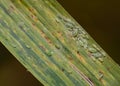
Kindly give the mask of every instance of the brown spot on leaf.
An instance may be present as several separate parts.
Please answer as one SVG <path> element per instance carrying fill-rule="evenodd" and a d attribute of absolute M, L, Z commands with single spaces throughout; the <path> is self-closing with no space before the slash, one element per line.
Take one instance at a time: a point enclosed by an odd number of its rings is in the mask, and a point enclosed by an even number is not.
<path fill-rule="evenodd" d="M 13 11 L 14 10 L 16 9 L 12 6 L 14 5 L 10 5 L 10 7 Z"/>
<path fill-rule="evenodd" d="M 44 51 L 46 51 L 45 47 L 41 45 L 40 44 L 40 48 Z"/>
<path fill-rule="evenodd" d="M 52 43 L 50 39 L 46 36 L 45 35 L 45 40 L 46 38 L 47 42 L 51 44 Z"/>
<path fill-rule="evenodd" d="M 28 9 L 32 14 L 36 15 L 35 10 L 32 8 L 28 8 Z"/>
<path fill-rule="evenodd" d="M 72 57 L 68 57 L 70 62 L 74 61 L 73 60 L 73 58 Z"/>
<path fill-rule="evenodd" d="M 33 20 L 37 22 L 38 20 L 38 18 L 34 15 L 32 14 L 30 15 Z"/>
<path fill-rule="evenodd" d="M 14 6 L 12 5 L 10 5 L 8 9 L 8 12 L 11 13 L 15 10 Z"/>
<path fill-rule="evenodd" d="M 32 23 L 32 26 L 35 26 L 35 23 Z"/>
<path fill-rule="evenodd" d="M 63 36 L 62 35 L 62 32 L 59 31 L 57 32 L 59 37 Z"/>
<path fill-rule="evenodd" d="M 82 58 L 79 51 L 77 51 L 77 55 L 81 60 Z"/>

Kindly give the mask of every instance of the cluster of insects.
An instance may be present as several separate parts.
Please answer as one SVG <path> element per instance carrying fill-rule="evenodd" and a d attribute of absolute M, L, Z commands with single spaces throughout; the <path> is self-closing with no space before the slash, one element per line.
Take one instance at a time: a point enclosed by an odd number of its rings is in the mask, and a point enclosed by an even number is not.
<path fill-rule="evenodd" d="M 107 56 L 106 55 L 106 53 L 98 47 L 97 46 L 96 44 L 92 43 L 90 43 L 90 40 L 88 39 L 90 39 L 88 35 L 84 29 L 77 25 L 70 19 L 60 15 L 59 17 L 58 15 L 58 20 L 62 21 L 62 24 L 63 22 L 65 26 L 70 33 L 73 38 L 77 43 L 79 45 L 82 47 L 83 47 L 90 57 L 94 58 L 94 57 L 99 60 L 102 61 L 103 61 L 102 58 L 103 57 Z"/>

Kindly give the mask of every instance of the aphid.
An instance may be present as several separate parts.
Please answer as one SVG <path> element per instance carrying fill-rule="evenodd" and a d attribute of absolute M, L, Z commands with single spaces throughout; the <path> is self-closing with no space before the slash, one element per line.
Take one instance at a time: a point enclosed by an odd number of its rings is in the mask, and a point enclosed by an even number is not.
<path fill-rule="evenodd" d="M 17 48 L 17 45 L 14 43 L 13 43 L 10 45 L 14 48 Z"/>
<path fill-rule="evenodd" d="M 13 30 L 13 33 L 17 34 L 17 31 L 15 30 Z"/>
<path fill-rule="evenodd" d="M 32 57 L 27 54 L 26 55 L 28 60 L 32 60 L 34 58 Z"/>
<path fill-rule="evenodd" d="M 78 40 L 82 39 L 81 38 L 81 35 L 79 34 L 79 30 L 76 38 Z"/>
<path fill-rule="evenodd" d="M 98 46 L 94 44 L 92 44 L 93 47 L 99 51 L 100 51 L 100 48 L 96 47 Z"/>
<path fill-rule="evenodd" d="M 16 9 L 12 6 L 14 5 L 10 5 L 10 7 L 13 11 L 14 10 Z"/>
<path fill-rule="evenodd" d="M 88 44 L 86 42 L 83 47 L 85 48 L 83 49 L 87 49 L 88 48 Z"/>
<path fill-rule="evenodd" d="M 104 62 L 103 58 L 98 58 L 98 59 L 102 64 Z"/>
<path fill-rule="evenodd" d="M 90 47 L 88 49 L 89 52 L 94 53 L 98 51 L 94 48 Z"/>
<path fill-rule="evenodd" d="M 87 49 L 88 47 L 88 45 L 85 45 L 84 48 Z"/>
<path fill-rule="evenodd" d="M 75 26 L 75 28 L 79 30 L 81 28 L 79 26 Z"/>
<path fill-rule="evenodd" d="M 60 22 L 58 18 L 55 19 L 55 20 L 58 24 Z"/>
<path fill-rule="evenodd" d="M 52 51 L 48 51 L 45 53 L 49 56 L 52 56 L 53 52 Z"/>
<path fill-rule="evenodd" d="M 72 20 L 61 15 L 58 15 L 57 18 L 63 22 L 64 22 L 66 27 L 69 28 L 74 28 L 75 26 L 74 22 L 72 22 Z"/>
<path fill-rule="evenodd" d="M 78 34 L 78 29 L 73 29 L 72 33 L 73 37 L 76 37 Z"/>
<path fill-rule="evenodd" d="M 29 49 L 32 48 L 28 45 L 25 46 Z"/>
<path fill-rule="evenodd" d="M 40 45 L 39 47 L 44 51 L 46 50 L 44 46 Z"/>
<path fill-rule="evenodd" d="M 76 28 L 78 29 L 79 34 L 83 34 L 81 29 L 77 26 Z"/>
<path fill-rule="evenodd" d="M 92 53 L 92 57 L 93 56 L 97 58 L 101 57 L 103 55 L 99 52 L 95 52 L 97 53 Z"/>
<path fill-rule="evenodd" d="M 12 6 L 14 5 L 10 5 L 7 11 L 9 12 L 7 13 L 11 13 L 16 9 Z"/>
<path fill-rule="evenodd" d="M 83 44 L 88 44 L 88 41 L 86 39 L 82 38 L 82 41 L 85 43 Z"/>
<path fill-rule="evenodd" d="M 101 53 L 105 58 L 106 54 L 104 51 L 101 51 Z"/>
<path fill-rule="evenodd" d="M 92 55 L 91 57 L 94 62 L 96 61 L 96 57 L 95 59 Z"/>
<path fill-rule="evenodd" d="M 64 17 L 63 18 L 63 22 L 64 22 L 68 23 L 72 21 L 71 20 Z"/>
<path fill-rule="evenodd" d="M 99 71 L 99 78 L 100 82 L 101 80 L 104 76 L 103 72 L 101 71 Z"/>
<path fill-rule="evenodd" d="M 69 70 L 68 73 L 71 74 L 72 74 L 72 71 Z"/>
<path fill-rule="evenodd" d="M 64 68 L 61 69 L 63 73 L 65 70 Z"/>
<path fill-rule="evenodd" d="M 18 25 L 24 25 L 24 22 L 20 21 L 22 22 L 18 22 Z"/>
<path fill-rule="evenodd" d="M 57 18 L 61 20 L 62 22 L 63 20 L 63 16 L 61 15 L 57 15 Z"/>
<path fill-rule="evenodd" d="M 81 34 L 81 37 L 85 38 L 87 37 L 83 34 Z"/>
<path fill-rule="evenodd" d="M 89 39 L 89 37 L 86 33 L 85 37 L 88 41 Z"/>
<path fill-rule="evenodd" d="M 60 49 L 60 46 L 57 44 L 55 44 L 55 47 L 58 49 Z"/>
<path fill-rule="evenodd" d="M 65 26 L 68 28 L 73 29 L 74 28 L 73 25 L 72 25 L 69 23 L 65 23 Z"/>
<path fill-rule="evenodd" d="M 85 36 L 86 34 L 86 33 L 82 28 L 81 31 Z"/>
<path fill-rule="evenodd" d="M 17 25 L 21 28 L 23 28 L 24 24 L 24 22 L 18 22 L 18 24 Z"/>
<path fill-rule="evenodd" d="M 83 48 L 84 44 L 83 41 L 79 40 L 80 47 L 81 45 Z"/>
<path fill-rule="evenodd" d="M 8 28 L 8 23 L 4 22 L 6 21 L 1 19 L 0 22 L 1 25 L 7 28 Z"/>
<path fill-rule="evenodd" d="M 74 21 L 73 23 L 72 20 L 68 18 L 63 18 L 63 20 L 65 23 L 69 23 L 70 24 L 74 27 L 75 27 Z"/>

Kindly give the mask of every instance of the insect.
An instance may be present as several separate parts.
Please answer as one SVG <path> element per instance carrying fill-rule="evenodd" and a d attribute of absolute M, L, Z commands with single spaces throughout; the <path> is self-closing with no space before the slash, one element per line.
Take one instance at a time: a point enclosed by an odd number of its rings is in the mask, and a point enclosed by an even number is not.
<path fill-rule="evenodd" d="M 31 47 L 30 46 L 26 44 L 26 46 L 29 50 Z"/>
<path fill-rule="evenodd" d="M 103 55 L 99 52 L 95 52 L 97 53 L 92 53 L 92 57 L 93 56 L 97 58 L 101 57 Z"/>
<path fill-rule="evenodd" d="M 55 47 L 58 49 L 60 49 L 60 45 L 56 44 L 55 43 Z"/>
<path fill-rule="evenodd" d="M 66 27 L 71 29 L 72 31 L 74 27 L 72 27 L 74 26 L 69 23 L 65 23 L 65 25 Z"/>
<path fill-rule="evenodd" d="M 100 48 L 96 47 L 98 46 L 94 44 L 92 44 L 93 47 L 99 51 L 100 51 Z"/>
<path fill-rule="evenodd" d="M 98 51 L 94 48 L 92 47 L 89 47 L 88 50 L 89 52 L 94 53 Z"/>
<path fill-rule="evenodd" d="M 102 71 L 99 71 L 99 80 L 101 81 L 104 75 Z"/>
<path fill-rule="evenodd" d="M 50 51 L 46 52 L 48 56 L 52 56 L 53 52 L 54 51 Z"/>
<path fill-rule="evenodd" d="M 78 29 L 73 29 L 72 33 L 73 37 L 77 37 L 78 33 Z"/>
<path fill-rule="evenodd" d="M 105 53 L 101 51 L 101 50 L 97 45 L 93 44 L 91 45 L 93 46 L 89 46 L 89 40 L 88 42 L 89 36 L 87 33 L 82 27 L 80 29 L 80 26 L 76 25 L 72 20 L 61 15 L 58 15 L 57 19 L 58 17 L 58 20 L 62 21 L 69 32 L 70 32 L 72 38 L 73 36 L 74 38 L 79 45 L 85 49 L 86 49 L 87 52 L 90 52 L 92 57 L 101 58 L 99 57 L 105 56 Z M 101 59 L 100 61 L 102 61 Z"/>
<path fill-rule="evenodd" d="M 105 58 L 106 54 L 104 51 L 101 51 L 101 53 Z"/>

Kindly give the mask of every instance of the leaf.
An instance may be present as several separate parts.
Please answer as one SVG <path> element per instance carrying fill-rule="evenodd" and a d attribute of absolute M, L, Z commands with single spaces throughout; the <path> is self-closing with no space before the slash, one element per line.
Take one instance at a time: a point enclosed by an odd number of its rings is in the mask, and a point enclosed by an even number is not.
<path fill-rule="evenodd" d="M 120 69 L 119 65 L 114 62 L 106 53 L 92 38 L 74 19 L 70 16 L 56 0 L 4 0 L 0 0 L 0 40 L 5 47 L 16 57 L 16 59 L 20 61 L 27 69 L 29 71 L 41 82 L 46 86 L 114 86 L 112 85 L 117 86 L 120 84 L 120 79 L 119 75 L 120 73 Z"/>

